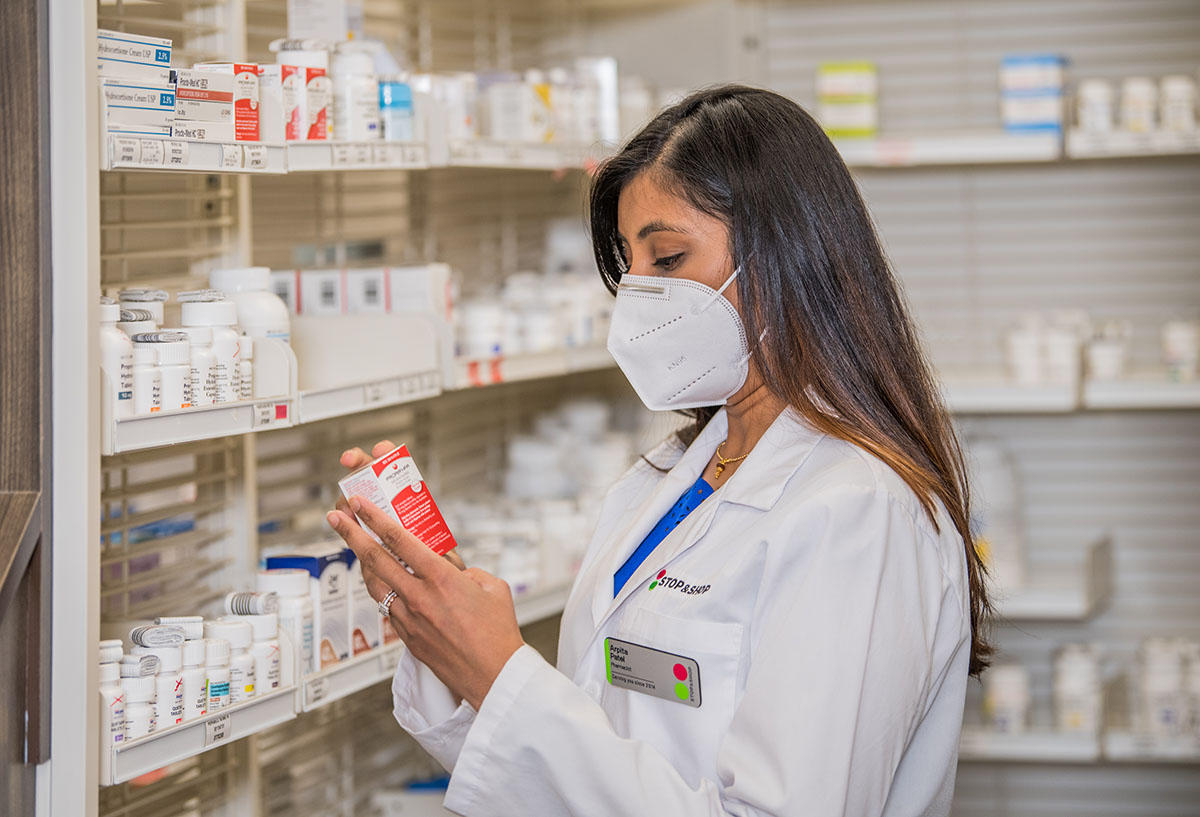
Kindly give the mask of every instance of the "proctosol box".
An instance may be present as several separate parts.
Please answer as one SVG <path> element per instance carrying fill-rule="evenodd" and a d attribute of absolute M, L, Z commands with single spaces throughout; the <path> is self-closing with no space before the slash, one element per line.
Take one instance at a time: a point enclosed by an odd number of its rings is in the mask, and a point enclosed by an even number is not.
<path fill-rule="evenodd" d="M 398 522 L 405 529 L 437 554 L 442 555 L 454 548 L 456 543 L 406 446 L 400 446 L 341 480 L 338 485 L 347 499 L 358 496 L 373 503 Z"/>

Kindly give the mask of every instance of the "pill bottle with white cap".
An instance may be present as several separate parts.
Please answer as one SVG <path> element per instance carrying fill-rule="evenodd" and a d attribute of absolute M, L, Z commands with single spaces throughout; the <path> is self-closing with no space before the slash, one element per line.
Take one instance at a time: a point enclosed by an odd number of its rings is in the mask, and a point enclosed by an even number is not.
<path fill-rule="evenodd" d="M 237 391 L 234 385 L 237 369 L 238 350 L 237 307 L 232 301 L 225 299 L 223 293 L 212 289 L 181 293 L 178 297 L 181 303 L 181 324 L 185 327 L 209 327 L 212 332 L 211 347 L 214 355 L 212 371 L 212 390 L 214 403 L 227 403 L 237 399 Z"/>
<path fill-rule="evenodd" d="M 120 308 L 120 320 L 116 325 L 118 329 L 125 332 L 128 337 L 141 332 L 152 332 L 158 330 L 158 325 L 153 319 L 153 313 L 147 310 L 139 308 Z"/>
<path fill-rule="evenodd" d="M 213 369 L 215 362 L 215 355 L 212 348 L 212 329 L 208 327 L 181 327 L 178 331 L 186 335 L 189 342 L 190 352 L 190 370 L 189 377 L 192 405 L 198 407 L 212 406 L 214 400 L 213 385 Z"/>
<path fill-rule="evenodd" d="M 279 617 L 277 612 L 240 615 L 234 617 L 247 622 L 252 626 L 253 642 L 249 651 L 254 660 L 256 685 L 257 694 L 264 694 L 279 688 L 281 683 L 280 645 L 277 637 Z"/>
<path fill-rule="evenodd" d="M 144 647 L 134 646 L 130 653 L 137 655 L 154 655 L 160 660 L 159 671 L 156 677 L 156 721 L 160 730 L 183 722 L 185 701 L 181 672 L 181 646 Z"/>
<path fill-rule="evenodd" d="M 229 642 L 223 638 L 206 637 L 205 641 L 206 647 L 206 673 L 207 709 L 210 714 L 221 710 L 230 704 L 230 662 L 231 648 Z"/>
<path fill-rule="evenodd" d="M 151 676 L 125 677 L 121 681 L 126 701 L 126 719 L 125 740 L 132 740 L 145 736 L 155 731 L 157 727 L 156 710 L 156 677 Z"/>
<path fill-rule="evenodd" d="M 259 591 L 275 592 L 279 598 L 279 628 L 291 643 L 295 657 L 294 666 L 285 664 L 282 668 L 282 684 L 289 685 L 295 683 L 297 670 L 301 676 L 314 671 L 314 658 L 313 607 L 309 589 L 310 575 L 307 571 L 299 569 L 275 569 L 260 571 L 257 575 L 256 585 Z"/>
<path fill-rule="evenodd" d="M 236 304 L 238 326 L 243 334 L 256 338 L 263 337 L 280 340 L 286 343 L 290 342 L 290 315 L 286 303 L 275 294 L 270 286 L 271 270 L 267 267 L 248 267 L 213 270 L 210 274 L 210 283 L 213 288 L 222 291 L 228 299 Z"/>
<path fill-rule="evenodd" d="M 156 351 L 161 387 L 161 405 L 164 411 L 191 407 L 192 388 L 191 383 L 190 347 L 186 334 L 176 331 L 160 331 L 133 334 L 134 349 L 151 348 Z"/>
<path fill-rule="evenodd" d="M 167 291 L 159 289 L 133 288 L 121 290 L 117 295 L 122 309 L 140 309 L 150 312 L 155 323 L 160 326 L 164 323 L 164 303 L 168 297 Z"/>
<path fill-rule="evenodd" d="M 143 416 L 160 411 L 162 406 L 161 391 L 161 374 L 158 364 L 158 354 L 156 348 L 148 345 L 133 347 L 132 360 L 132 415 Z"/>
<path fill-rule="evenodd" d="M 181 647 L 181 674 L 184 711 L 183 716 L 185 721 L 201 717 L 207 714 L 206 659 L 206 641 L 202 638 L 186 640 Z"/>
<path fill-rule="evenodd" d="M 121 685 L 120 670 L 120 661 L 123 655 L 122 642 L 118 640 L 106 640 L 99 643 L 99 689 L 101 697 L 100 707 L 102 740 L 105 735 L 109 745 L 120 745 L 125 740 L 126 710 L 125 694 Z"/>
<path fill-rule="evenodd" d="M 134 413 L 133 358 L 133 348 L 129 337 L 116 327 L 120 317 L 120 309 L 111 298 L 101 297 L 98 309 L 98 320 L 100 324 L 100 344 L 102 372 L 110 381 L 114 402 L 114 418 L 130 417 Z"/>
<path fill-rule="evenodd" d="M 253 642 L 253 633 L 251 623 L 230 617 L 224 617 L 215 621 L 205 621 L 206 637 L 226 640 L 230 646 L 229 673 L 230 704 L 239 704 L 255 696 L 255 668 L 254 659 L 249 650 Z"/>

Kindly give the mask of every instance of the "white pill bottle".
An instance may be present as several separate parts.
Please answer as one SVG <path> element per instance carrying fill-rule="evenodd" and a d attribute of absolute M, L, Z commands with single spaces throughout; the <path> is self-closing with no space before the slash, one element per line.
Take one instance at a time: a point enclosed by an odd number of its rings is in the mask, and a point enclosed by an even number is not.
<path fill-rule="evenodd" d="M 257 575 L 257 590 L 264 592 L 275 592 L 279 597 L 279 629 L 290 642 L 295 661 L 283 663 L 280 682 L 287 687 L 298 680 L 297 675 L 302 676 L 314 671 L 314 641 L 313 624 L 314 612 L 309 589 L 310 575 L 307 571 L 299 569 L 274 569 L 261 571 Z"/>

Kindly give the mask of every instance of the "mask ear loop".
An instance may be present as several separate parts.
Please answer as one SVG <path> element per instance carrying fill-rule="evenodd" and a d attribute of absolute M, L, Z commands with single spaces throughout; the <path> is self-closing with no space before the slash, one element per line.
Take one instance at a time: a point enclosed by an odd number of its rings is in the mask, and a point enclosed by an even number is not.
<path fill-rule="evenodd" d="M 744 356 L 739 360 L 737 365 L 740 366 L 748 362 L 753 355 L 754 349 L 750 349 L 745 356 Z M 765 327 L 760 334 L 756 342 L 755 347 L 760 346 L 763 339 L 766 335 L 768 330 Z"/>
<path fill-rule="evenodd" d="M 698 308 L 694 307 L 691 309 L 693 315 L 697 315 L 707 310 L 723 293 L 738 276 L 743 268 L 739 265 L 703 306 Z"/>

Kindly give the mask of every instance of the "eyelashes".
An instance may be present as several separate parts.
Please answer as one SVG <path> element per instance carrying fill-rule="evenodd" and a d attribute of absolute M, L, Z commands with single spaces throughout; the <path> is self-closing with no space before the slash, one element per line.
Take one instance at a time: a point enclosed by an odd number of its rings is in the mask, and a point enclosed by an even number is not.
<path fill-rule="evenodd" d="M 674 269 L 685 254 L 681 253 L 676 254 L 655 259 L 653 265 L 657 268 L 669 271 Z"/>

